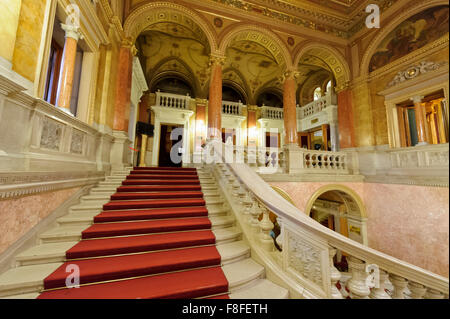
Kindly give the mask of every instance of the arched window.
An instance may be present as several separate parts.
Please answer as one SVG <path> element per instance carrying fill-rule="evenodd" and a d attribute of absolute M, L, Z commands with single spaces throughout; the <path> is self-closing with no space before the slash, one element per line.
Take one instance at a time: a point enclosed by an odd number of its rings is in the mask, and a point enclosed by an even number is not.
<path fill-rule="evenodd" d="M 317 87 L 314 91 L 314 101 L 319 100 L 322 96 L 322 89 L 319 87 Z"/>

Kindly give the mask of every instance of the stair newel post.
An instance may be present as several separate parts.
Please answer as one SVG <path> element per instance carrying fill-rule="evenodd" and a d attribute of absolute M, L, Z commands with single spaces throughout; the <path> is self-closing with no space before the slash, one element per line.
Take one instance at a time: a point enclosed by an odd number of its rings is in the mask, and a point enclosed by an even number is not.
<path fill-rule="evenodd" d="M 405 289 L 406 289 L 408 285 L 408 281 L 404 278 L 396 275 L 390 274 L 389 278 L 394 288 L 394 293 L 393 291 L 392 299 L 405 299 Z"/>
<path fill-rule="evenodd" d="M 391 297 L 386 291 L 386 282 L 388 278 L 388 273 L 385 271 L 380 269 L 379 272 L 379 278 L 380 280 L 378 289 L 377 287 L 373 288 L 370 294 L 370 298 L 373 299 L 391 299 Z"/>
<path fill-rule="evenodd" d="M 367 284 L 366 280 L 368 276 L 365 269 L 365 263 L 361 260 L 354 257 L 348 257 L 348 264 L 351 275 L 351 279 L 348 281 L 347 286 L 350 291 L 350 295 L 351 299 L 368 299 L 369 293 L 370 295 L 370 290 Z"/>
<path fill-rule="evenodd" d="M 408 286 L 411 293 L 411 298 L 414 299 L 424 299 L 424 297 L 427 291 L 427 288 L 424 286 L 418 283 L 414 282 L 409 282 L 409 284 Z"/>
<path fill-rule="evenodd" d="M 331 289 L 331 298 L 334 299 L 343 299 L 343 297 L 341 293 L 338 289 L 336 285 L 338 281 L 339 281 L 341 277 L 341 273 L 339 271 L 334 265 L 334 257 L 336 254 L 337 250 L 333 248 L 330 247 L 329 251 L 330 269 Z"/>
<path fill-rule="evenodd" d="M 266 251 L 271 252 L 274 250 L 274 246 L 273 239 L 270 235 L 270 233 L 273 229 L 275 225 L 271 222 L 268 209 L 264 206 L 261 207 L 263 216 L 261 221 L 259 224 L 259 226 L 261 230 L 260 240 L 263 247 Z"/>

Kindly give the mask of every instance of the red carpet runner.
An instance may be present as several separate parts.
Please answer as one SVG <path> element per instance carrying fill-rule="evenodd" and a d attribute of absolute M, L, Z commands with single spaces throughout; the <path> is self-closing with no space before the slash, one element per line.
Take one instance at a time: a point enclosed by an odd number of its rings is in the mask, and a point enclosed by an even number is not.
<path fill-rule="evenodd" d="M 128 299 L 169 298 L 212 298 L 217 299 L 228 298 L 228 282 L 220 266 L 222 259 L 215 246 L 215 237 L 211 230 L 211 226 L 196 169 L 188 168 L 135 168 L 113 195 L 110 202 L 104 205 L 101 213 L 94 217 L 94 224 L 82 232 L 82 240 L 66 252 L 66 262 L 44 280 L 44 292 L 37 298 L 42 299 Z M 66 288 L 66 279 L 71 273 L 65 271 L 68 265 L 77 265 L 80 270 L 80 288 Z"/>

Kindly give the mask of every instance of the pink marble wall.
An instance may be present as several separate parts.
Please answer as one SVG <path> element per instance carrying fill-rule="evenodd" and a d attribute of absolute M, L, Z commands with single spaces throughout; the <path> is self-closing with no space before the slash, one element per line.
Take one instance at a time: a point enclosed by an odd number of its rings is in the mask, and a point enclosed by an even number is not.
<path fill-rule="evenodd" d="M 15 199 L 0 201 L 0 254 L 5 251 L 8 247 L 16 241 L 33 227 L 57 208 L 78 190 L 80 188 L 71 188 L 57 191 L 28 196 Z"/>
<path fill-rule="evenodd" d="M 382 252 L 446 277 L 449 277 L 449 197 L 448 188 L 429 187 L 370 183 L 339 183 L 350 188 L 361 197 L 367 211 L 367 231 L 369 246 Z M 336 183 L 300 182 L 271 182 L 270 184 L 280 188 L 290 195 L 296 205 L 301 211 L 305 211 L 306 206 L 313 194 L 323 186 Z"/>

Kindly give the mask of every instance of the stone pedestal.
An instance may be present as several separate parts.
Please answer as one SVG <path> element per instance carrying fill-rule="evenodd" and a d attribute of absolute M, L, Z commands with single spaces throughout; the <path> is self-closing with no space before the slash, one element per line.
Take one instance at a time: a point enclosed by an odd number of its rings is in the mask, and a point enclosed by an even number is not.
<path fill-rule="evenodd" d="M 129 139 L 128 134 L 122 131 L 114 131 L 113 134 L 114 138 L 111 149 L 110 161 L 112 170 L 122 170 L 126 167 L 130 167 L 133 163 L 130 163 L 130 152 L 132 151 L 130 148 L 132 143 Z"/>
<path fill-rule="evenodd" d="M 296 144 L 288 144 L 284 146 L 284 151 L 285 167 L 286 173 L 291 174 L 299 173 L 304 168 L 302 156 L 302 149 Z"/>

